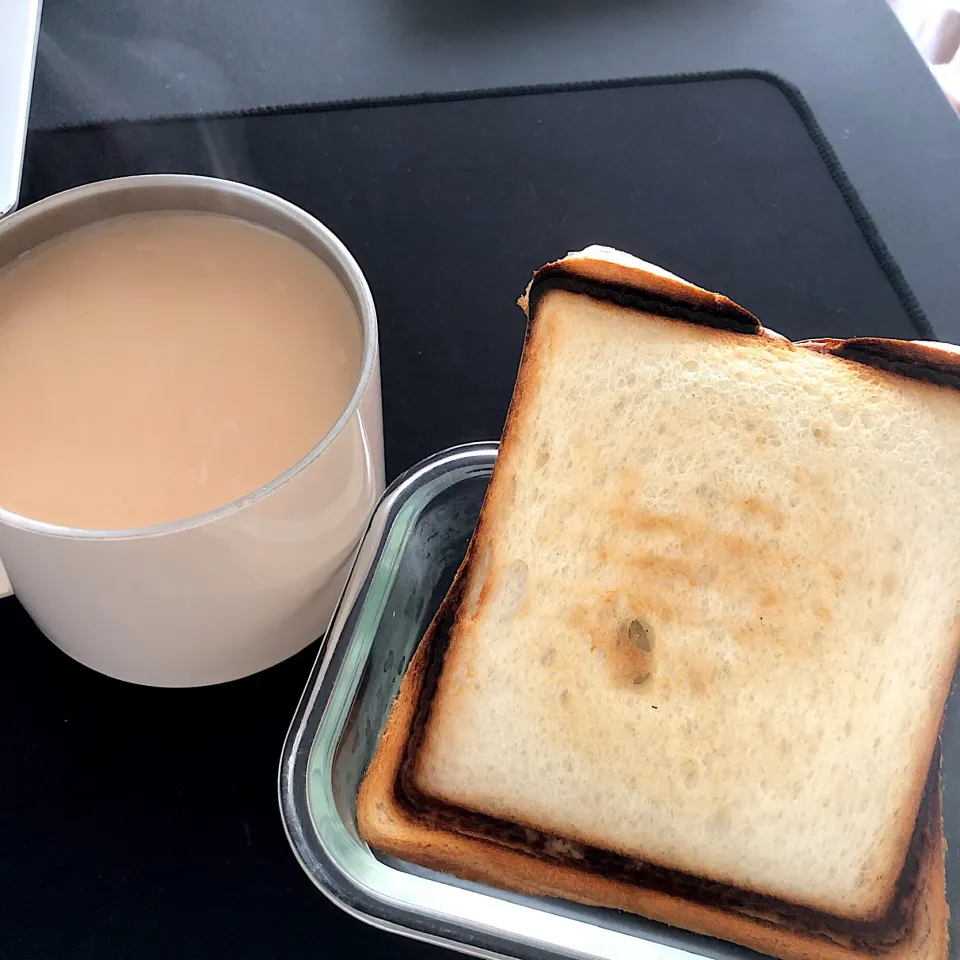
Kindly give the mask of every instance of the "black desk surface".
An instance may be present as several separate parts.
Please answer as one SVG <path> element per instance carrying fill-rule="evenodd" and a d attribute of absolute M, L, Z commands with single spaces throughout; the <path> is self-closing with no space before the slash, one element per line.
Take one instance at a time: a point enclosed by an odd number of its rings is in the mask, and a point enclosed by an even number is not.
<path fill-rule="evenodd" d="M 388 475 L 394 476 L 424 455 L 453 443 L 499 435 L 524 332 L 516 301 L 534 266 L 590 241 L 616 244 L 735 298 L 788 336 L 922 335 L 925 322 L 846 185 L 781 87 L 761 77 L 739 78 L 214 120 L 120 125 L 35 134 L 28 143 L 27 200 L 98 177 L 172 169 L 239 177 L 277 191 L 317 214 L 345 239 L 369 277 L 380 315 Z M 102 678 L 69 660 L 38 634 L 14 599 L 0 603 L 0 632 L 7 657 L 0 681 L 0 958 L 296 958 L 355 950 L 425 957 L 433 949 L 372 931 L 333 908 L 302 874 L 284 839 L 276 803 L 276 770 L 282 741 L 315 649 L 255 678 L 207 690 L 158 692 Z"/>

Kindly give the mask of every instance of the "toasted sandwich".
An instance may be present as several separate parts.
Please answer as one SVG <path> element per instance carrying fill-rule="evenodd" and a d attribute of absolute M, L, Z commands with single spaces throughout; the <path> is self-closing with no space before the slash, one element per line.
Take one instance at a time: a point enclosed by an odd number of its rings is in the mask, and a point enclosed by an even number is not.
<path fill-rule="evenodd" d="M 937 739 L 960 643 L 960 356 L 935 346 L 867 338 L 790 343 L 734 303 L 615 250 L 591 248 L 540 269 L 522 300 L 529 328 L 499 455 L 468 555 L 413 660 L 362 786 L 358 804 L 359 830 L 373 848 L 436 869 L 510 889 L 620 909 L 792 960 L 946 957 L 947 915 Z"/>

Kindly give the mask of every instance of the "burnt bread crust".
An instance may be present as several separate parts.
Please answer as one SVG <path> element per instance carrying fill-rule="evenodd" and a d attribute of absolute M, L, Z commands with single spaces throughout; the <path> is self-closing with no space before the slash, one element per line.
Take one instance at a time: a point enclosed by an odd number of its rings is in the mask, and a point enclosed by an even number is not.
<path fill-rule="evenodd" d="M 953 389 L 960 389 L 960 352 L 937 348 L 925 343 L 877 338 L 858 337 L 847 339 L 820 339 L 800 341 L 795 345 L 903 377 Z"/>
<path fill-rule="evenodd" d="M 642 291 L 623 283 L 596 280 L 577 276 L 557 266 L 551 268 L 543 268 L 537 275 L 527 295 L 531 324 L 534 320 L 539 303 L 546 294 L 556 289 L 613 303 L 619 306 L 703 326 L 748 335 L 762 336 L 766 333 L 759 320 L 747 311 L 725 298 L 712 302 L 699 299 L 681 299 L 674 295 L 651 291 Z"/>

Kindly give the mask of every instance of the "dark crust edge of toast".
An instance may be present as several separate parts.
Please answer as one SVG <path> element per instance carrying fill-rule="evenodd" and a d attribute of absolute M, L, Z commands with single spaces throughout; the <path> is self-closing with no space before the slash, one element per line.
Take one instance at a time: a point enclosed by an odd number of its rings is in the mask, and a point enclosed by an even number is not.
<path fill-rule="evenodd" d="M 489 851 L 491 870 L 473 858 L 471 866 L 426 850 L 391 850 L 400 856 L 462 876 L 528 892 L 540 893 L 621 908 L 778 955 L 797 957 L 896 955 L 917 940 L 919 926 L 926 924 L 926 940 L 933 934 L 939 945 L 930 956 L 946 956 L 946 906 L 938 751 L 930 766 L 907 855 L 889 908 L 878 920 L 854 921 L 576 843 L 575 855 L 557 852 L 571 841 L 433 800 L 416 789 L 416 763 L 450 637 L 462 600 L 475 546 L 489 520 L 486 504 L 460 571 L 417 652 L 399 698 L 413 698 L 406 730 L 383 738 L 362 786 L 358 813 L 362 832 L 372 845 L 390 850 L 390 837 L 378 828 L 376 790 L 387 788 L 393 816 L 436 832 L 453 844 L 480 844 Z M 668 318 L 748 336 L 772 337 L 752 314 L 724 297 L 694 287 L 670 286 L 669 293 L 580 275 L 560 261 L 537 272 L 524 304 L 530 316 L 524 346 L 525 353 L 540 301 L 550 290 L 562 290 Z M 960 388 L 960 358 L 920 344 L 871 338 L 798 342 L 802 347 L 934 385 Z M 523 360 L 501 445 L 513 441 L 512 421 L 527 385 Z M 673 910 L 644 908 L 631 902 L 649 895 L 672 902 Z M 580 892 L 588 877 L 608 889 L 606 895 L 594 900 Z M 577 881 L 558 884 L 531 877 L 551 871 L 575 875 Z M 392 784 L 381 783 L 391 759 L 380 754 L 394 751 Z M 505 870 L 504 857 L 512 861 L 514 870 Z"/>
<path fill-rule="evenodd" d="M 734 302 L 718 295 L 711 301 L 705 300 L 698 288 L 672 290 L 669 294 L 651 289 L 643 289 L 623 283 L 603 281 L 574 274 L 562 268 L 561 263 L 542 268 L 537 274 L 527 296 L 528 310 L 531 321 L 544 294 L 551 290 L 559 289 L 614 303 L 619 306 L 716 329 L 750 335 L 762 335 L 765 331 L 757 318 Z"/>

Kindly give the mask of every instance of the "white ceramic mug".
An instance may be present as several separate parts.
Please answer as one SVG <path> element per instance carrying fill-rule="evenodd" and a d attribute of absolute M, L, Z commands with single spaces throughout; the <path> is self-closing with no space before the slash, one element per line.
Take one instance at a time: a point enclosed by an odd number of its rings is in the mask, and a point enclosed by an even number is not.
<path fill-rule="evenodd" d="M 287 235 L 317 255 L 334 271 L 353 301 L 364 340 L 361 372 L 351 400 L 335 425 L 306 456 L 280 476 L 245 498 L 196 517 L 148 528 L 123 531 L 95 531 L 50 525 L 0 509 L 0 594 L 14 593 L 40 629 L 68 654 L 99 671 L 124 680 L 160 686 L 193 686 L 227 681 L 267 668 L 301 649 L 325 631 L 360 536 L 384 486 L 382 422 L 377 326 L 372 296 L 360 269 L 346 248 L 327 228 L 301 209 L 271 194 L 235 182 L 180 175 L 155 175 L 106 181 L 75 188 L 32 205 L 0 222 L 0 266 L 42 242 L 74 228 L 125 213 L 162 210 L 194 210 L 236 216 Z"/>

